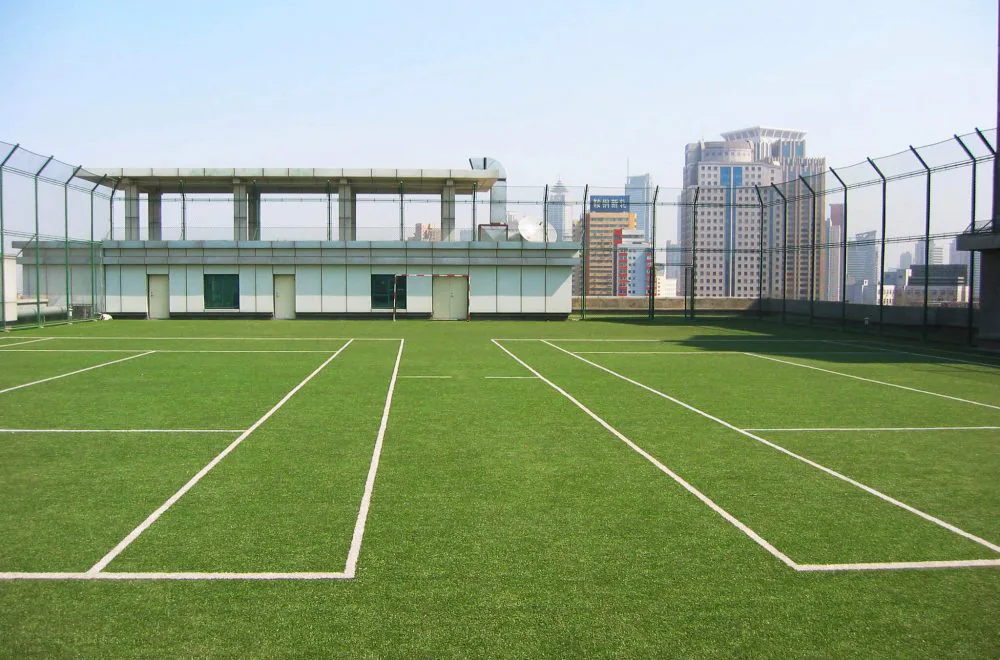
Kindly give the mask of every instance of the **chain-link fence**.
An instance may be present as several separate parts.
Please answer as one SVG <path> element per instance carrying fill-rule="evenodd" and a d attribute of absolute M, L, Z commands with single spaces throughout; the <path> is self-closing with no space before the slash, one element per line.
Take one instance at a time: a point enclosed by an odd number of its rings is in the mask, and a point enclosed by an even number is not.
<path fill-rule="evenodd" d="M 750 314 L 796 321 L 864 326 L 875 332 L 894 330 L 944 338 L 972 338 L 978 313 L 979 269 L 974 253 L 957 251 L 954 239 L 963 232 L 987 228 L 992 222 L 992 171 L 996 129 L 975 132 L 844 167 L 828 167 L 824 159 L 792 154 L 735 153 L 713 158 L 714 142 L 689 145 L 682 189 L 656 185 L 650 175 L 633 176 L 622 186 L 569 185 L 515 186 L 455 196 L 453 232 L 442 235 L 442 196 L 399 189 L 397 194 L 356 195 L 353 236 L 341 235 L 336 182 L 323 194 L 267 194 L 255 190 L 252 179 L 241 188 L 256 207 L 255 240 L 328 241 L 492 241 L 514 249 L 519 240 L 579 242 L 580 262 L 573 275 L 574 309 L 584 316 L 601 312 L 672 313 L 695 317 L 704 313 Z M 103 286 L 100 240 L 148 240 L 149 214 L 156 211 L 158 239 L 169 241 L 234 240 L 233 211 L 238 195 L 177 191 L 156 193 L 155 204 L 127 198 L 123 180 L 97 174 L 0 142 L 0 243 L 4 255 L 3 326 L 92 317 L 102 312 Z M 496 214 L 501 197 L 506 209 L 502 223 Z"/>

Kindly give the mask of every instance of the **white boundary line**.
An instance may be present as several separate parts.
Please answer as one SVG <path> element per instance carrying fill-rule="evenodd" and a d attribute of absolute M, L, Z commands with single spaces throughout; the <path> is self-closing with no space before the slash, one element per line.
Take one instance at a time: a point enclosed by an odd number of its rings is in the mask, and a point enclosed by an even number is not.
<path fill-rule="evenodd" d="M 80 335 L 74 336 L 69 335 L 63 336 L 58 335 L 46 337 L 46 339 L 73 340 L 136 340 L 147 341 L 170 340 L 193 341 L 330 341 L 389 341 L 398 342 L 401 338 L 385 337 L 365 337 L 361 338 L 349 337 L 239 337 L 224 336 L 204 337 L 170 336 L 84 336 Z"/>
<path fill-rule="evenodd" d="M 246 430 L 196 474 L 163 504 L 152 513 L 109 552 L 86 572 L 90 574 L 99 573 L 174 504 L 195 485 L 224 458 L 236 448 L 245 439 L 265 422 L 311 380 L 350 345 L 353 340 L 349 340 L 297 385 L 250 427 Z"/>
<path fill-rule="evenodd" d="M 0 390 L 0 394 L 2 394 L 20 389 L 39 384 L 59 379 L 111 365 L 156 353 L 157 351 L 153 350 L 111 361 L 102 363 L 81 369 L 55 376 Z"/>
<path fill-rule="evenodd" d="M 816 339 L 784 339 L 771 337 L 755 338 L 742 336 L 733 337 L 711 336 L 713 337 L 670 339 L 644 338 L 636 339 L 608 338 L 497 338 L 490 341 L 499 342 L 524 342 L 535 341 L 564 342 L 607 342 L 644 343 L 648 342 L 669 343 L 731 342 L 776 343 L 820 343 L 828 340 Z"/>
<path fill-rule="evenodd" d="M 753 530 L 724 509 L 688 482 L 675 473 L 646 451 L 637 445 L 563 389 L 543 376 L 496 340 L 490 340 L 499 348 L 537 377 L 570 401 L 612 434 L 706 505 L 784 564 L 794 569 L 797 565 L 793 560 L 772 545 Z"/>
<path fill-rule="evenodd" d="M 991 567 L 1000 567 L 1000 559 L 979 559 L 977 560 L 957 560 L 869 563 L 819 564 L 799 564 L 795 570 L 802 572 L 825 572 L 858 571 L 899 570 L 908 570 L 954 568 Z"/>
<path fill-rule="evenodd" d="M 265 354 L 278 353 L 295 353 L 328 354 L 329 350 L 318 349 L 306 350 L 221 350 L 207 349 L 203 350 L 189 349 L 156 349 L 156 353 L 261 353 Z M 43 353 L 139 353 L 146 349 L 15 349 L 6 351 L 11 353 L 20 352 Z"/>
<path fill-rule="evenodd" d="M 761 443 L 830 475 L 941 527 L 1000 554 L 1000 546 L 959 528 L 945 521 L 920 510 L 832 469 L 820 464 L 750 432 L 739 428 L 723 420 L 682 401 L 644 384 L 634 380 L 555 345 L 543 340 L 545 344 L 607 373 L 639 387 L 732 430 Z"/>
<path fill-rule="evenodd" d="M 52 337 L 48 337 L 44 338 L 9 343 L 0 344 L 0 350 L 4 350 L 9 348 L 9 347 L 21 345 L 47 341 L 53 339 Z"/>
<path fill-rule="evenodd" d="M 745 355 L 802 368 L 809 369 L 853 379 L 933 396 L 993 409 L 1000 410 L 1000 406 L 966 399 L 930 391 L 864 377 L 805 364 L 784 360 L 774 357 L 750 352 L 746 352 Z"/>
<path fill-rule="evenodd" d="M 283 573 L 273 572 L 243 573 L 209 572 L 103 572 L 96 573 L 82 572 L 0 572 L 0 581 L 8 580 L 102 580 L 111 581 L 134 580 L 315 580 L 350 579 L 346 574 L 339 572 L 295 572 Z"/>
<path fill-rule="evenodd" d="M 344 576 L 349 579 L 355 576 L 372 495 L 391 407 L 393 394 L 397 378 L 404 346 L 404 339 L 399 339 L 399 346 L 387 393 L 382 416 L 365 485 L 364 492 L 361 502 L 344 571 Z"/>
<path fill-rule="evenodd" d="M 721 354 L 740 355 L 744 353 L 740 348 L 731 350 L 703 350 L 657 351 L 574 351 L 578 355 L 594 354 L 617 355 L 717 355 Z M 878 351 L 873 349 L 865 351 L 783 351 L 777 350 L 774 354 L 791 356 L 798 355 L 878 355 Z"/>
<path fill-rule="evenodd" d="M 929 353 L 917 352 L 885 347 L 874 342 L 853 341 L 825 340 L 829 343 L 851 346 L 868 346 L 875 351 L 917 356 L 924 357 L 928 357 L 948 362 L 961 363 L 1000 369 L 1000 363 L 989 363 L 949 357 L 942 355 L 937 355 Z"/>
<path fill-rule="evenodd" d="M 870 432 L 908 432 L 931 431 L 966 431 L 989 430 L 1000 430 L 1000 426 L 955 426 L 953 427 L 822 427 L 800 428 L 748 428 L 742 430 L 753 432 Z"/>
<path fill-rule="evenodd" d="M 519 380 L 528 379 L 535 380 L 539 378 L 536 376 L 485 376 L 484 379 L 512 379 Z"/>
<path fill-rule="evenodd" d="M 104 434 L 129 433 L 138 434 L 171 434 L 182 433 L 189 434 L 222 433 L 230 434 L 237 433 L 244 433 L 243 429 L 238 430 L 226 429 L 0 429 L 0 433 L 12 434 L 27 433 L 66 434 L 93 434 L 97 433 Z"/>
<path fill-rule="evenodd" d="M 450 379 L 453 377 L 449 375 L 402 375 L 397 378 L 410 379 Z"/>

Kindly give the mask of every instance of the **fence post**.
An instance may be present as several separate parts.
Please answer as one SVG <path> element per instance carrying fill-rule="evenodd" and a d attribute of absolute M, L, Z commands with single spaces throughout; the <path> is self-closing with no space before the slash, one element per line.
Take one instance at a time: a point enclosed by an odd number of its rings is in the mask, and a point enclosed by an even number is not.
<path fill-rule="evenodd" d="M 548 194 L 549 188 L 548 184 L 545 184 L 543 195 L 543 212 L 541 226 L 542 224 L 543 242 L 547 244 L 548 242 L 546 226 L 548 218 Z"/>
<path fill-rule="evenodd" d="M 976 251 L 969 251 L 969 258 L 967 314 L 967 343 L 971 346 L 974 342 L 974 299 Z M 972 152 L 957 134 L 953 136 L 971 161 L 972 172 L 971 177 L 970 206 L 970 221 L 969 232 L 975 232 L 977 193 L 977 160 Z"/>
<path fill-rule="evenodd" d="M 66 317 L 68 322 L 72 322 L 71 283 L 71 273 L 69 255 L 69 222 L 68 199 L 68 185 L 82 168 L 82 166 L 77 166 L 67 180 L 63 185 L 64 191 L 64 259 L 66 294 Z"/>
<path fill-rule="evenodd" d="M 588 285 L 587 280 L 588 276 L 587 251 L 587 246 L 589 238 L 589 225 L 587 209 L 587 204 L 589 192 L 589 184 L 585 184 L 583 200 L 583 208 L 581 222 L 582 231 L 581 235 L 582 255 L 581 300 L 581 318 L 586 319 L 586 310 Z"/>
<path fill-rule="evenodd" d="M 787 196 L 772 182 L 771 186 L 781 198 L 782 202 L 782 255 L 781 259 L 782 271 L 782 282 L 781 286 L 782 298 L 782 310 L 781 317 L 782 323 L 786 323 L 787 283 Z"/>
<path fill-rule="evenodd" d="M 692 237 L 692 253 L 691 272 L 690 295 L 690 318 L 694 321 L 696 314 L 696 297 L 695 293 L 696 289 L 697 263 L 697 234 L 698 204 L 700 193 L 700 187 L 696 185 L 693 206 Z"/>
<path fill-rule="evenodd" d="M 183 180 L 179 180 L 179 190 L 181 198 L 182 223 L 181 230 L 181 240 L 187 240 L 187 229 L 186 196 L 185 194 Z M 113 190 L 112 195 L 113 197 Z"/>
<path fill-rule="evenodd" d="M 655 186 L 649 217 L 651 224 L 650 251 L 649 249 L 650 259 L 647 280 L 647 291 L 649 299 L 649 319 L 655 319 L 656 274 L 655 258 L 656 246 L 656 206 L 659 190 L 659 186 Z"/>
<path fill-rule="evenodd" d="M 758 275 L 758 318 L 762 318 L 763 314 L 763 276 L 764 254 L 763 242 L 764 220 L 764 206 L 762 197 L 758 185 L 754 183 L 754 188 L 759 204 L 759 252 Z"/>
<path fill-rule="evenodd" d="M 884 285 L 885 257 L 887 206 L 887 179 L 872 159 L 868 156 L 867 161 L 875 171 L 881 180 L 881 226 L 880 269 L 877 275 L 878 279 L 877 296 L 878 294 L 879 325 L 878 332 L 881 336 L 883 332 L 884 312 Z"/>
<path fill-rule="evenodd" d="M 476 182 L 473 182 L 472 187 L 472 241 L 479 241 L 476 211 L 476 202 L 477 186 Z"/>
<path fill-rule="evenodd" d="M 399 186 L 400 205 L 399 208 L 399 241 L 405 241 L 405 228 L 404 205 L 404 185 L 400 181 Z M 332 204 L 330 207 L 330 227 L 332 232 Z M 395 291 L 395 279 L 394 281 L 394 293 Z"/>
<path fill-rule="evenodd" d="M 19 144 L 15 144 L 11 150 L 0 163 L 0 332 L 7 332 L 6 306 L 5 265 L 4 255 L 5 245 L 3 206 L 3 168 L 19 147 Z M 13 323 L 17 321 L 16 314 Z"/>
<path fill-rule="evenodd" d="M 90 263 L 91 285 L 91 315 L 93 316 L 97 308 L 96 302 L 97 298 L 96 292 L 97 284 L 95 237 L 94 195 L 97 188 L 102 184 L 107 175 L 101 175 L 97 182 L 92 188 L 90 192 Z"/>
<path fill-rule="evenodd" d="M 120 184 L 121 179 L 116 179 L 110 194 L 109 199 L 109 240 L 114 240 L 113 225 L 113 206 L 114 196 Z M 181 182 L 182 200 L 183 200 L 183 185 Z M 182 214 L 183 212 L 183 201 L 182 202 Z"/>
<path fill-rule="evenodd" d="M 811 226 L 810 233 L 810 262 L 809 275 L 810 279 L 809 294 L 809 323 L 812 324 L 814 317 L 815 287 L 816 255 L 816 195 L 814 190 L 809 184 L 806 178 L 800 175 L 799 178 L 804 184 L 812 197 L 810 222 Z"/>
<path fill-rule="evenodd" d="M 332 241 L 332 188 L 330 180 L 326 180 L 325 187 L 326 192 L 327 214 L 326 241 Z"/>
<path fill-rule="evenodd" d="M 834 168 L 830 167 L 830 171 L 841 185 L 843 189 L 842 241 L 841 246 L 841 303 L 842 329 L 846 330 L 847 322 L 847 309 L 846 296 L 847 250 L 848 205 L 848 188 L 846 184 Z"/>
<path fill-rule="evenodd" d="M 925 268 L 925 274 L 923 292 L 923 315 L 922 338 L 926 342 L 928 334 L 928 317 L 930 266 L 930 236 L 931 214 L 931 169 L 913 146 L 908 147 L 924 168 L 926 173 L 925 216 L 925 229 L 924 248 L 925 256 L 924 260 Z"/>
<path fill-rule="evenodd" d="M 40 224 L 38 194 L 38 178 L 54 158 L 54 156 L 49 156 L 40 169 L 33 175 L 34 195 L 34 210 L 35 230 L 34 234 L 35 260 L 35 287 L 36 309 L 36 323 L 39 328 L 42 324 L 41 306 L 40 303 L 41 286 L 40 273 Z"/>

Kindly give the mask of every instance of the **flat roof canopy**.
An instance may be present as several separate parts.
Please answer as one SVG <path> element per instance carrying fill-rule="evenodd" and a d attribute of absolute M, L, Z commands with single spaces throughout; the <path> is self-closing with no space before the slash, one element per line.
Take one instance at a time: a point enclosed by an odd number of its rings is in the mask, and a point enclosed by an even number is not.
<path fill-rule="evenodd" d="M 335 194 L 339 185 L 345 178 L 354 194 L 398 194 L 401 184 L 405 194 L 440 194 L 447 181 L 453 181 L 455 194 L 464 195 L 489 191 L 501 176 L 497 169 L 476 170 L 436 169 L 346 169 L 324 168 L 83 168 L 79 177 L 96 184 L 104 177 L 103 186 L 112 187 L 115 181 L 127 179 L 136 184 L 141 192 L 181 193 L 182 186 L 185 193 L 233 193 L 234 179 L 250 187 L 255 186 L 257 192 L 269 194 L 325 194 L 329 187 Z"/>

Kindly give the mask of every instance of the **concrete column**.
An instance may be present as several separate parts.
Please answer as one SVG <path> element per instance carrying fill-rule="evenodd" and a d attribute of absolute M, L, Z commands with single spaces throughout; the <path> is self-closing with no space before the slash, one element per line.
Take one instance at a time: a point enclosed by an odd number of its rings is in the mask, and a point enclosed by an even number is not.
<path fill-rule="evenodd" d="M 260 240 L 261 233 L 260 230 L 260 210 L 261 206 L 260 193 L 252 190 L 248 195 L 248 240 Z"/>
<path fill-rule="evenodd" d="M 447 180 L 441 194 L 441 240 L 445 242 L 458 240 L 455 234 L 455 218 L 456 214 L 454 181 Z"/>
<path fill-rule="evenodd" d="M 980 272 L 980 280 L 977 284 L 979 288 L 980 305 L 979 324 L 979 340 L 982 345 L 992 347 L 1000 347 L 1000 249 L 979 251 L 978 256 L 981 261 Z"/>
<path fill-rule="evenodd" d="M 233 202 L 234 224 L 234 241 L 243 241 L 248 240 L 248 217 L 247 208 L 248 204 L 247 191 L 247 186 L 239 179 L 233 179 L 234 200 Z"/>
<path fill-rule="evenodd" d="M 346 179 L 341 179 L 338 188 L 339 240 L 344 241 L 351 241 L 356 240 L 356 230 L 357 226 L 356 211 L 357 206 L 356 193 L 353 192 L 349 183 Z"/>
<path fill-rule="evenodd" d="M 157 241 L 162 240 L 162 192 L 158 190 L 148 193 L 148 240 L 153 241 Z"/>
<path fill-rule="evenodd" d="M 140 192 L 137 184 L 130 180 L 124 180 L 125 204 L 125 240 L 135 241 L 139 240 L 140 235 L 139 226 L 139 216 Z"/>

